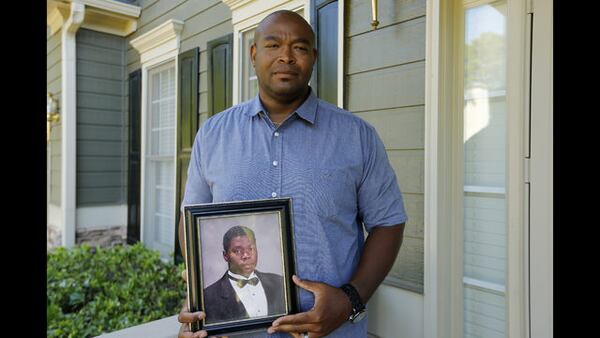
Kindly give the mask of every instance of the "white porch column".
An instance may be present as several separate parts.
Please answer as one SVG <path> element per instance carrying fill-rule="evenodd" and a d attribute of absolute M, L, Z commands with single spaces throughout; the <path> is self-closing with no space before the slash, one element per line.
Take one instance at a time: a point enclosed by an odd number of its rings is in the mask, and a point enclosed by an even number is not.
<path fill-rule="evenodd" d="M 62 126 L 62 139 L 61 202 L 61 211 L 63 220 L 62 245 L 66 247 L 72 247 L 75 243 L 76 221 L 76 130 L 76 49 L 76 33 L 84 19 L 85 7 L 83 4 L 73 1 L 71 5 L 69 18 L 65 22 L 61 33 L 62 43 L 62 106 L 61 112 Z"/>

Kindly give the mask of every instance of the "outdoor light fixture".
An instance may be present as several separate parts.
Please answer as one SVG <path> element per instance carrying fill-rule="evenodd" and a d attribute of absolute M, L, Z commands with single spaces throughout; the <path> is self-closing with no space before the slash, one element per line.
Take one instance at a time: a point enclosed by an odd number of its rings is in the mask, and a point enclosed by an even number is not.
<path fill-rule="evenodd" d="M 59 122 L 60 118 L 58 110 L 58 103 L 51 93 L 48 92 L 47 95 L 47 144 L 49 141 L 52 127 L 52 123 Z"/>
<path fill-rule="evenodd" d="M 379 24 L 379 20 L 378 22 L 377 17 L 378 4 L 377 0 L 371 0 L 372 4 L 372 16 L 371 27 L 372 25 L 373 29 L 376 29 Z"/>

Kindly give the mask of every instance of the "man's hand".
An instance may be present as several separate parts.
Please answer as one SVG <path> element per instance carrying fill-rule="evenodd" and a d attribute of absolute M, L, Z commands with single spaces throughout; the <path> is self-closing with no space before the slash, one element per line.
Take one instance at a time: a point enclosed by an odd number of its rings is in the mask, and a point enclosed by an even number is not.
<path fill-rule="evenodd" d="M 296 338 L 301 338 L 303 333 L 308 332 L 310 338 L 316 338 L 325 336 L 343 324 L 350 316 L 352 309 L 351 304 L 345 293 L 340 289 L 324 283 L 304 280 L 300 280 L 297 276 L 292 276 L 293 280 L 295 284 L 304 289 L 313 293 L 315 298 L 315 303 L 312 309 L 306 312 L 286 316 L 279 318 L 273 322 L 272 326 L 267 329 L 270 334 L 277 332 L 286 332 Z"/>
<path fill-rule="evenodd" d="M 194 338 L 207 337 L 207 331 L 201 330 L 196 332 L 192 332 L 190 328 L 190 324 L 194 322 L 199 321 L 205 318 L 205 313 L 200 311 L 192 313 L 188 309 L 187 302 L 186 300 L 178 317 L 178 322 L 182 323 L 181 327 L 179 331 L 178 338 Z"/>

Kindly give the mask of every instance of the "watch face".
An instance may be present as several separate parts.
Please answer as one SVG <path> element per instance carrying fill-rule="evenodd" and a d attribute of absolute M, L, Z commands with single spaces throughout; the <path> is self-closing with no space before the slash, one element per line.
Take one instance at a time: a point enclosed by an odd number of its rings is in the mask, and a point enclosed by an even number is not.
<path fill-rule="evenodd" d="M 351 321 L 354 323 L 356 323 L 363 319 L 366 315 L 367 314 L 366 310 L 362 310 L 362 311 L 358 313 L 351 318 Z"/>

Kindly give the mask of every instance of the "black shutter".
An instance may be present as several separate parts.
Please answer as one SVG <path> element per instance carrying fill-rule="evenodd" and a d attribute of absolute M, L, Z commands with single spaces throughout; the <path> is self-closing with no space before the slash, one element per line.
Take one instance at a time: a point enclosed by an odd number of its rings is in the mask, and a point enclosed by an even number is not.
<path fill-rule="evenodd" d="M 222 111 L 230 107 L 232 103 L 232 82 L 233 34 L 229 34 L 218 39 L 212 40 L 207 43 L 208 65 L 207 73 L 208 79 L 208 115 L 209 117 Z"/>
<path fill-rule="evenodd" d="M 176 155 L 177 159 L 176 176 L 176 214 L 174 227 L 175 235 L 175 251 L 174 258 L 175 264 L 179 264 L 183 262 L 183 257 L 180 249 L 178 231 L 178 226 L 181 215 L 180 208 L 185 190 L 185 185 L 187 178 L 187 173 L 193 144 L 196 133 L 198 129 L 199 69 L 199 48 L 195 48 L 179 54 L 178 59 L 179 68 L 178 73 L 179 80 L 177 98 L 177 151 Z"/>
<path fill-rule="evenodd" d="M 141 127 L 140 123 L 141 113 L 141 71 L 139 69 L 129 74 L 129 138 L 128 161 L 128 172 L 127 199 L 128 203 L 127 230 L 127 244 L 133 244 L 140 241 L 140 160 Z"/>

